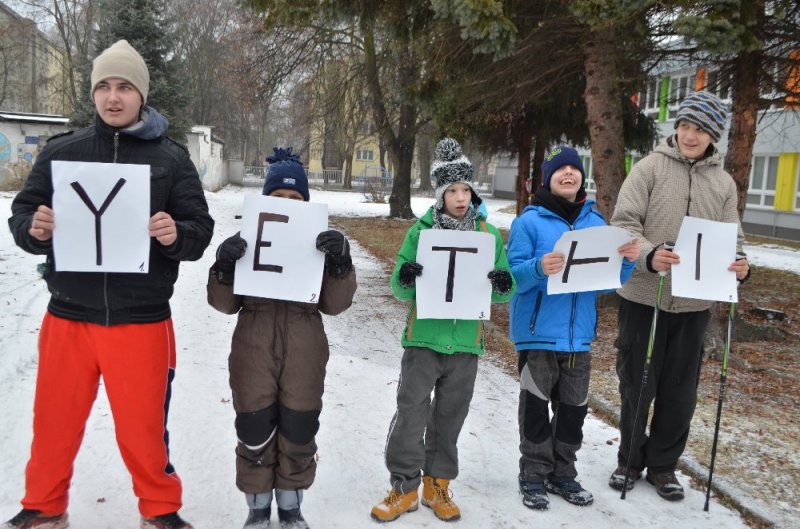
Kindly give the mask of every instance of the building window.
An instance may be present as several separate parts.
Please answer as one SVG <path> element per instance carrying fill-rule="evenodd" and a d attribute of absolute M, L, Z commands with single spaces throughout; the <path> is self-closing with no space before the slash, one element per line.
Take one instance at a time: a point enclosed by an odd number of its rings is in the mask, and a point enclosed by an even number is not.
<path fill-rule="evenodd" d="M 669 118 L 673 119 L 677 113 L 678 107 L 681 101 L 687 97 L 690 93 L 694 91 L 695 85 L 695 74 L 683 75 L 670 78 L 668 100 L 669 114 Z"/>
<path fill-rule="evenodd" d="M 358 149 L 356 155 L 356 159 L 359 161 L 374 161 L 374 151 L 370 150 Z"/>
<path fill-rule="evenodd" d="M 706 90 L 718 96 L 723 101 L 730 100 L 731 89 L 733 82 L 731 74 L 723 75 L 719 70 L 712 70 L 708 72 L 706 87 Z"/>
<path fill-rule="evenodd" d="M 776 184 L 777 180 L 778 156 L 754 156 L 749 182 L 749 186 L 747 194 L 747 206 L 772 208 L 774 205 Z"/>
<path fill-rule="evenodd" d="M 580 156 L 584 168 L 586 179 L 584 187 L 587 193 L 592 192 L 596 192 L 596 184 L 592 176 L 592 159 L 590 155 Z"/>
<path fill-rule="evenodd" d="M 800 211 L 800 165 L 798 168 L 798 172 L 795 179 L 796 181 L 796 188 L 795 199 L 794 210 Z"/>
<path fill-rule="evenodd" d="M 656 78 L 652 78 L 647 81 L 644 92 L 639 92 L 638 97 L 638 106 L 645 114 L 652 117 L 658 115 L 659 109 L 660 80 Z"/>

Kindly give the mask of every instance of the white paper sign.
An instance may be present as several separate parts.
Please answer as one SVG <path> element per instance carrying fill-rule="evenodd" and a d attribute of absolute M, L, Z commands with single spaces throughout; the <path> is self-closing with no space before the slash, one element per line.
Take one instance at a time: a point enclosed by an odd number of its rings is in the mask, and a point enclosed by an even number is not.
<path fill-rule="evenodd" d="M 319 233 L 328 229 L 328 209 L 326 204 L 311 203 L 283 198 L 255 195 L 247 195 L 244 200 L 241 235 L 247 242 L 246 254 L 236 263 L 233 293 L 275 299 L 314 303 L 319 301 L 324 265 L 324 254 L 316 249 L 316 239 Z"/>
<path fill-rule="evenodd" d="M 564 268 L 559 272 L 548 277 L 547 294 L 554 294 L 611 289 L 621 287 L 620 276 L 623 257 L 618 252 L 619 247 L 631 241 L 634 237 L 627 230 L 612 226 L 601 226 L 565 232 L 555 245 L 553 251 L 563 253 L 566 260 Z"/>
<path fill-rule="evenodd" d="M 148 227 L 150 212 L 150 167 L 146 165 L 81 162 L 53 161 L 51 167 L 54 190 L 53 205 L 55 220 L 53 235 L 53 245 L 56 271 L 146 273 L 149 269 L 150 237 Z"/>
<path fill-rule="evenodd" d="M 423 266 L 422 275 L 416 279 L 417 317 L 427 319 L 467 319 L 472 320 L 489 319 L 490 313 L 492 288 L 487 274 L 494 269 L 495 257 L 495 239 L 492 233 L 429 229 L 421 232 L 417 252 L 417 262 Z"/>
<path fill-rule="evenodd" d="M 716 301 L 738 302 L 736 273 L 727 269 L 735 261 L 738 230 L 737 223 L 724 223 L 686 216 L 683 220 L 675 246 L 673 251 L 680 257 L 680 264 L 671 266 L 672 292 L 673 296 Z"/>

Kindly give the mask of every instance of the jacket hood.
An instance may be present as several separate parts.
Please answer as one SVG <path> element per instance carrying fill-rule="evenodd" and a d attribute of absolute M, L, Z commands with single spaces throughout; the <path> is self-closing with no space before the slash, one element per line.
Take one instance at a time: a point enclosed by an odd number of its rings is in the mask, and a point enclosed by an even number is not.
<path fill-rule="evenodd" d="M 712 165 L 721 165 L 721 158 L 718 150 L 715 144 L 710 144 L 705 155 L 702 159 L 694 161 L 688 158 L 681 153 L 677 143 L 676 134 L 668 137 L 658 145 L 654 151 L 665 155 L 678 161 L 689 164 Z"/>
<path fill-rule="evenodd" d="M 144 106 L 140 114 L 140 120 L 132 126 L 122 129 L 116 129 L 111 127 L 103 121 L 99 114 L 95 114 L 95 127 L 105 134 L 112 134 L 117 131 L 122 134 L 144 140 L 154 140 L 164 136 L 169 126 L 169 120 L 153 108 L 149 106 Z"/>
<path fill-rule="evenodd" d="M 165 134 L 169 126 L 169 121 L 155 109 L 149 106 L 144 106 L 141 113 L 141 117 L 140 121 L 130 127 L 121 130 L 122 133 L 144 140 L 151 140 L 159 138 Z"/>

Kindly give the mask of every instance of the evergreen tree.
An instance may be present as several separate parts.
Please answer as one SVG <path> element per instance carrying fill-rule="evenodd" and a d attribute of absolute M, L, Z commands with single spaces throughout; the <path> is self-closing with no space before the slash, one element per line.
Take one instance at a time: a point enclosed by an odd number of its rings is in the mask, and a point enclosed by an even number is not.
<path fill-rule="evenodd" d="M 170 126 L 167 134 L 181 142 L 185 142 L 185 134 L 191 129 L 187 119 L 188 92 L 185 80 L 181 74 L 181 63 L 171 46 L 175 40 L 172 36 L 173 27 L 166 14 L 167 1 L 163 0 L 100 0 L 98 7 L 98 27 L 94 40 L 95 56 L 120 39 L 126 39 L 144 58 L 150 72 L 150 87 L 147 104 L 155 108 L 169 120 Z M 78 107 L 72 117 L 73 123 L 84 127 L 94 120 L 95 113 L 92 101 L 87 97 L 84 104 Z M 90 82 L 91 64 L 87 64 L 83 81 L 82 92 L 89 95 L 91 89 Z"/>
<path fill-rule="evenodd" d="M 675 32 L 685 38 L 687 48 L 681 51 L 689 58 L 701 57 L 708 71 L 716 70 L 715 80 L 707 84 L 706 89 L 715 92 L 732 89 L 731 123 L 724 166 L 737 184 L 739 213 L 741 218 L 745 207 L 759 112 L 775 104 L 797 110 L 800 99 L 800 85 L 797 81 L 800 63 L 800 4 L 795 0 L 757 0 L 737 2 L 726 0 L 701 1 L 697 0 L 680 0 L 666 3 L 668 8 L 677 6 L 680 10 L 673 24 Z"/>

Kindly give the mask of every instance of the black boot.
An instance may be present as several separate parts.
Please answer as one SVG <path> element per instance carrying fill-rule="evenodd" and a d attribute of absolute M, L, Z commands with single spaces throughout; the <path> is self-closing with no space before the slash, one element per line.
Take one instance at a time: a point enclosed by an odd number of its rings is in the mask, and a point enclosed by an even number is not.
<path fill-rule="evenodd" d="M 309 527 L 302 515 L 299 508 L 295 509 L 286 510 L 278 508 L 278 517 L 280 521 L 280 525 L 281 529 L 309 529 Z"/>
<path fill-rule="evenodd" d="M 251 508 L 247 518 L 243 527 L 243 529 L 267 529 L 270 525 L 271 507 L 261 509 Z"/>

